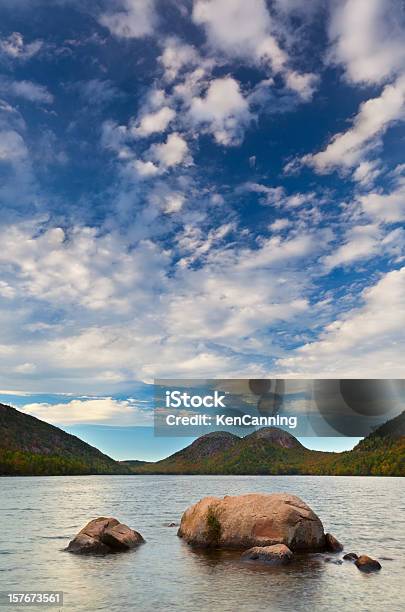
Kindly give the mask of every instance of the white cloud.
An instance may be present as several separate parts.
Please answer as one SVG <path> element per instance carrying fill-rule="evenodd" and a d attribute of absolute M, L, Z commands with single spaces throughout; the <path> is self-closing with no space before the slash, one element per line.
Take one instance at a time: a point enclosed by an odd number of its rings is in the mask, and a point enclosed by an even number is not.
<path fill-rule="evenodd" d="M 160 167 L 164 169 L 173 167 L 183 163 L 187 165 L 191 163 L 187 141 L 177 132 L 174 132 L 168 135 L 166 142 L 152 145 L 149 151 L 149 155 L 156 161 L 159 163 Z"/>
<path fill-rule="evenodd" d="M 184 68 L 199 65 L 203 62 L 195 48 L 189 44 L 185 44 L 175 37 L 170 37 L 165 40 L 162 55 L 158 58 L 165 70 L 164 77 L 166 81 L 171 82 L 175 80 Z"/>
<path fill-rule="evenodd" d="M 353 174 L 353 179 L 357 182 L 364 187 L 369 187 L 381 173 L 381 170 L 379 166 L 379 162 L 375 160 L 370 161 L 364 161 L 359 164 Z"/>
<path fill-rule="evenodd" d="M 285 262 L 305 257 L 317 252 L 328 244 L 332 237 L 330 231 L 326 230 L 318 235 L 316 242 L 313 235 L 309 233 L 305 233 L 283 239 L 279 236 L 274 236 L 266 240 L 262 241 L 261 248 L 256 252 L 252 252 L 246 251 L 246 255 L 244 258 L 242 250 L 242 257 L 239 263 L 239 267 L 243 269 L 258 268 L 265 268 Z"/>
<path fill-rule="evenodd" d="M 32 102 L 41 102 L 47 104 L 51 104 L 53 101 L 53 95 L 49 92 L 45 86 L 26 80 L 17 81 L 13 80 L 6 80 L 4 79 L 0 81 L 0 90 L 4 94 L 23 98 Z"/>
<path fill-rule="evenodd" d="M 38 53 L 43 46 L 43 42 L 39 39 L 27 44 L 24 41 L 23 35 L 18 32 L 14 32 L 7 37 L 0 39 L 0 53 L 5 55 L 12 59 L 16 59 L 24 61 L 29 59 Z"/>
<path fill-rule="evenodd" d="M 64 425 L 91 424 L 96 423 L 105 425 L 110 424 L 116 426 L 123 425 L 127 426 L 132 425 L 153 425 L 153 412 L 140 409 L 129 400 L 117 400 L 110 397 L 102 397 L 95 399 L 74 399 L 69 402 L 56 404 L 42 403 L 29 403 L 20 408 L 21 412 L 27 413 L 53 425 Z"/>
<path fill-rule="evenodd" d="M 296 71 L 292 70 L 286 70 L 285 75 L 285 80 L 288 87 L 292 90 L 298 93 L 302 100 L 307 101 L 311 100 L 315 91 L 319 81 L 319 77 L 316 75 L 311 73 L 301 74 Z"/>
<path fill-rule="evenodd" d="M 25 374 L 16 368 L 29 362 L 35 366 L 35 377 L 29 381 L 37 387 L 46 378 L 50 391 L 88 390 L 88 381 L 92 380 L 92 387 L 106 393 L 111 386 L 136 379 L 149 379 L 156 375 L 180 375 L 186 371 L 199 375 L 215 376 L 220 370 L 223 375 L 236 376 L 265 372 L 261 358 L 250 363 L 245 354 L 271 355 L 273 349 L 268 327 L 283 322 L 293 323 L 295 319 L 308 314 L 309 304 L 305 294 L 312 274 L 298 271 L 304 260 L 309 266 L 327 247 L 329 238 L 321 233 L 288 236 L 285 240 L 264 239 L 253 248 L 242 247 L 228 240 L 238 230 L 234 224 L 225 223 L 205 233 L 197 224 L 182 235 L 179 229 L 175 253 L 167 251 L 148 241 L 129 243 L 119 234 L 99 234 L 91 228 L 71 228 L 68 232 L 56 227 L 44 231 L 39 225 L 8 226 L 1 233 L 0 271 L 3 279 L 14 292 L 9 310 L 0 315 L 0 342 L 7 347 L 7 352 L 0 355 L 0 369 L 7 372 L 7 384 L 15 386 L 15 380 L 24 381 Z M 161 206 L 180 207 L 181 196 L 170 198 Z M 47 312 L 59 313 L 58 318 L 48 325 Z M 31 325 L 40 323 L 37 312 L 43 313 L 43 326 Z"/>
<path fill-rule="evenodd" d="M 207 256 L 213 247 L 218 245 L 222 240 L 226 236 L 235 229 L 233 224 L 228 223 L 209 230 L 207 235 L 199 228 L 192 225 L 185 225 L 184 230 L 177 239 L 177 243 L 180 251 L 185 255 L 177 264 L 182 268 L 186 268 L 194 262 Z"/>
<path fill-rule="evenodd" d="M 152 134 L 166 131 L 167 127 L 174 118 L 176 114 L 174 110 L 167 106 L 165 106 L 154 112 L 144 114 L 132 129 L 131 132 L 137 137 L 146 137 Z"/>
<path fill-rule="evenodd" d="M 133 147 L 133 142 L 137 135 L 133 133 L 137 128 L 129 128 L 124 125 L 118 125 L 110 120 L 103 123 L 102 132 L 102 145 L 116 153 L 117 157 L 123 164 L 123 174 L 128 177 L 135 172 L 136 176 L 146 179 L 156 176 L 163 173 L 167 170 L 181 165 L 188 166 L 193 163 L 192 157 L 190 153 L 187 141 L 177 132 L 173 132 L 169 134 L 164 142 L 153 144 L 142 154 L 138 158 L 136 151 Z M 151 129 L 151 124 L 147 122 L 145 129 Z"/>
<path fill-rule="evenodd" d="M 332 4 L 332 12 L 329 31 L 329 36 L 333 45 L 331 56 L 335 62 L 340 63 L 344 66 L 347 79 L 355 83 L 380 83 L 403 71 L 405 59 L 405 32 L 403 14 L 403 5 L 401 0 L 341 0 Z"/>
<path fill-rule="evenodd" d="M 210 44 L 215 48 L 233 57 L 246 57 L 260 60 L 267 55 L 276 69 L 282 68 L 286 60 L 286 56 L 270 33 L 271 25 L 271 20 L 264 0 L 252 0 L 248 4 L 242 0 L 229 1 L 225 0 L 198 0 L 194 3 L 193 18 L 196 23 L 205 27 Z"/>
<path fill-rule="evenodd" d="M 25 397 L 31 395 L 31 393 L 26 391 L 6 389 L 1 389 L 0 391 L 0 395 L 12 395 L 18 397 Z"/>
<path fill-rule="evenodd" d="M 318 153 L 305 155 L 301 161 L 306 164 L 312 166 L 318 173 L 327 173 L 336 168 L 351 168 L 361 163 L 369 148 L 374 146 L 378 140 L 394 122 L 404 119 L 405 103 L 405 77 L 400 77 L 395 83 L 385 86 L 380 96 L 368 100 L 361 104 L 358 114 L 354 117 L 352 126 L 349 130 L 335 135 L 324 150 Z"/>
<path fill-rule="evenodd" d="M 33 206 L 37 196 L 37 185 L 34 177 L 31 160 L 31 154 L 24 139 L 16 129 L 10 129 L 6 127 L 7 123 L 11 127 L 14 123 L 17 129 L 23 129 L 24 125 L 19 120 L 19 115 L 15 113 L 6 113 L 11 115 L 11 119 L 4 121 L 6 129 L 2 129 L 2 109 L 0 104 L 0 161 L 2 177 L 0 183 L 0 199 L 2 211 L 5 219 L 9 208 L 15 209 L 27 207 L 27 210 Z"/>
<path fill-rule="evenodd" d="M 28 151 L 24 141 L 20 134 L 13 130 L 4 130 L 0 132 L 0 161 L 6 161 L 11 163 L 15 163 L 20 161 L 26 159 L 28 155 Z"/>
<path fill-rule="evenodd" d="M 117 154 L 118 159 L 125 160 L 133 158 L 133 153 L 127 144 L 128 134 L 128 128 L 124 125 L 119 125 L 113 121 L 107 120 L 102 125 L 101 142 L 102 146 L 113 151 Z"/>
<path fill-rule="evenodd" d="M 3 99 L 0 99 L 0 127 L 9 129 L 14 128 L 22 130 L 27 126 L 18 110 Z"/>
<path fill-rule="evenodd" d="M 265 354 L 270 349 L 269 341 L 262 332 L 269 326 L 281 321 L 292 320 L 306 311 L 308 307 L 307 301 L 301 295 L 297 285 L 292 287 L 283 282 L 282 278 L 271 272 L 271 263 L 267 262 L 267 274 L 260 271 L 263 263 L 258 256 L 254 261 L 255 265 L 249 267 L 243 266 L 243 262 L 253 254 L 249 252 L 245 252 L 228 262 L 221 268 L 216 260 L 210 261 L 202 268 L 192 273 L 187 269 L 180 272 L 178 278 L 182 280 L 176 293 L 170 301 L 168 309 L 168 325 L 172 335 L 183 339 L 192 346 L 193 342 L 198 342 L 201 347 L 199 353 L 206 351 L 206 343 L 215 343 L 232 349 L 239 361 L 239 353 L 247 349 L 253 339 L 258 341 L 256 347 Z M 211 349 L 209 353 L 217 359 L 217 375 L 222 369 L 219 357 L 222 353 L 225 359 L 226 352 Z M 181 373 L 183 365 L 175 364 L 176 369 Z M 248 368 L 249 364 L 246 360 L 243 367 Z"/>
<path fill-rule="evenodd" d="M 179 193 L 169 193 L 165 198 L 165 204 L 164 211 L 169 214 L 172 213 L 176 213 L 180 212 L 183 206 L 185 199 L 183 194 Z"/>
<path fill-rule="evenodd" d="M 403 348 L 405 340 L 405 267 L 387 273 L 374 285 L 364 290 L 362 295 L 363 305 L 348 312 L 327 326 L 316 341 L 304 345 L 292 352 L 291 356 L 278 360 L 280 371 L 289 375 L 302 376 L 320 376 L 360 378 L 380 377 L 401 378 L 405 375 L 403 356 Z"/>
<path fill-rule="evenodd" d="M 380 242 L 382 237 L 378 225 L 368 224 L 370 225 L 360 225 L 352 227 L 346 234 L 344 243 L 334 252 L 323 259 L 323 262 L 328 272 L 336 267 L 350 265 L 360 260 L 368 259 L 378 253 L 381 248 Z"/>
<path fill-rule="evenodd" d="M 356 84 L 374 84 L 387 83 L 379 95 L 362 103 L 348 130 L 334 135 L 324 150 L 314 154 L 308 154 L 301 158 L 301 162 L 312 167 L 319 173 L 327 173 L 337 169 L 346 172 L 353 172 L 352 178 L 363 188 L 369 188 L 381 172 L 379 161 L 369 158 L 381 144 L 383 135 L 394 123 L 405 120 L 405 77 L 403 71 L 405 56 L 405 24 L 402 14 L 401 2 L 397 0 L 345 0 L 331 4 L 331 17 L 329 27 L 329 36 L 332 43 L 329 54 L 329 59 L 343 66 L 347 80 Z M 286 167 L 286 171 L 297 167 L 293 161 Z"/>
<path fill-rule="evenodd" d="M 207 92 L 203 97 L 196 97 L 191 100 L 190 113 L 193 123 L 205 125 L 212 134 L 217 142 L 224 145 L 237 144 L 240 140 L 243 129 L 250 120 L 250 116 L 248 104 L 240 90 L 239 83 L 231 77 L 226 77 L 215 79 L 210 82 Z"/>
<path fill-rule="evenodd" d="M 388 193 L 383 193 L 376 191 L 372 191 L 359 197 L 359 201 L 365 214 L 370 216 L 382 223 L 395 223 L 405 220 L 405 181 L 400 181 L 398 186 L 392 191 Z"/>
<path fill-rule="evenodd" d="M 152 161 L 135 160 L 133 163 L 133 167 L 139 176 L 147 178 L 158 175 L 160 172 L 159 167 L 155 165 Z"/>
<path fill-rule="evenodd" d="M 155 220 L 159 215 L 184 212 L 175 222 L 182 224 L 184 217 L 188 216 L 190 212 L 183 209 L 187 201 L 193 197 L 194 189 L 189 177 L 183 175 L 171 177 L 167 180 L 168 177 L 161 174 L 160 178 L 149 185 L 145 191 L 145 208 L 142 214 L 147 224 Z M 170 227 L 172 222 L 163 217 L 161 219 L 162 227 Z M 202 220 L 203 214 L 198 214 Z M 190 215 L 195 217 L 195 212 Z M 159 168 L 157 172 L 161 173 Z"/>
<path fill-rule="evenodd" d="M 291 224 L 290 220 L 286 218 L 280 218 L 275 221 L 269 226 L 270 230 L 274 232 L 278 232 L 283 230 L 290 226 Z"/>
<path fill-rule="evenodd" d="M 260 194 L 264 196 L 261 201 L 262 204 L 271 205 L 279 205 L 285 196 L 285 189 L 280 186 L 275 187 L 271 187 L 258 183 L 249 182 L 245 184 L 244 188 L 248 191 Z"/>
<path fill-rule="evenodd" d="M 243 0 L 195 0 L 193 11 L 193 19 L 195 23 L 205 28 L 209 42 L 213 49 L 233 58 L 241 58 L 257 64 L 269 64 L 274 72 L 282 74 L 288 87 L 299 94 L 302 99 L 307 100 L 311 98 L 317 82 L 317 77 L 312 74 L 302 74 L 290 68 L 288 55 L 280 46 L 274 33 L 283 34 L 281 24 L 273 22 L 264 0 L 251 0 L 247 2 Z"/>
<path fill-rule="evenodd" d="M 95 78 L 87 81 L 83 81 L 78 84 L 78 87 L 81 95 L 88 104 L 94 106 L 103 106 L 111 102 L 120 96 L 120 92 L 110 80 L 104 80 Z"/>
<path fill-rule="evenodd" d="M 155 4 L 154 0 L 120 0 L 114 4 L 117 4 L 117 10 L 108 12 L 100 15 L 99 20 L 100 24 L 108 28 L 113 35 L 122 38 L 141 38 L 152 34 L 154 30 L 157 18 L 155 11 Z"/>
<path fill-rule="evenodd" d="M 352 171 L 358 193 L 342 214 L 333 205 L 322 208 L 322 223 L 335 228 L 342 220 L 356 226 L 344 230 L 339 244 L 329 230 L 319 230 L 320 209 L 316 191 L 292 192 L 293 179 L 287 188 L 251 183 L 248 188 L 257 193 L 261 203 L 277 207 L 258 210 L 261 225 L 255 230 L 238 222 L 239 205 L 233 208 L 231 185 L 224 186 L 223 197 L 215 186 L 185 167 L 192 164 L 191 150 L 200 134 L 210 134 L 221 145 L 238 144 L 260 105 L 255 86 L 227 69 L 254 66 L 254 79 L 273 92 L 275 103 L 298 99 L 286 87 L 309 100 L 317 78 L 299 71 L 300 62 L 308 58 L 304 50 L 305 29 L 299 29 L 299 58 L 294 56 L 297 42 L 271 3 L 262 1 L 196 0 L 193 19 L 205 30 L 207 43 L 197 49 L 172 37 L 164 37 L 153 84 L 136 118 L 129 118 L 125 125 L 107 121 L 103 127 L 103 143 L 119 160 L 120 191 L 115 209 L 125 220 L 110 217 L 100 231 L 85 227 L 51 227 L 50 222 L 4 226 L 0 233 L 0 293 L 4 307 L 0 316 L 0 365 L 10 386 L 35 372 L 34 383 L 65 387 L 94 385 L 99 389 L 158 374 L 235 375 L 263 372 L 292 339 L 295 347 L 303 329 L 319 329 L 334 306 L 330 293 L 321 299 L 332 302 L 330 310 L 317 308 L 309 301 L 319 289 L 319 274 L 339 266 L 348 266 L 383 253 L 400 262 L 404 231 L 384 225 L 399 222 L 405 217 L 403 189 L 398 181 L 392 190 L 375 187 L 367 194 L 383 165 L 374 161 L 376 147 L 389 126 L 403 118 L 404 83 L 395 64 L 386 69 L 382 94 L 364 103 L 346 132 L 336 135 L 322 152 L 305 158 L 319 172 L 340 168 Z M 108 13 L 101 18 L 113 34 L 123 38 L 150 35 L 156 27 L 153 2 L 108 2 Z M 23 121 L 6 129 L 0 122 L 0 160 L 19 166 L 29 163 L 29 153 L 23 139 Z M 115 96 L 109 82 L 93 79 L 80 94 L 88 99 L 107 101 Z M 14 93 L 43 102 L 52 94 L 26 81 L 14 86 Z M 261 158 L 242 151 L 241 164 L 251 157 L 251 173 L 266 183 L 278 168 L 267 174 Z M 296 0 L 277 0 L 277 6 L 294 11 L 307 9 Z M 333 326 L 318 337 L 324 350 L 333 333 Z M 382 336 L 382 351 L 389 355 L 391 337 Z M 5 121 L 17 112 L 1 105 Z M 139 239 L 139 234 L 158 236 L 155 242 Z M 343 367 L 339 352 L 334 355 L 336 367 Z M 363 306 L 348 314 L 357 317 Z M 362 346 L 363 356 L 367 357 L 368 345 Z M 345 307 L 355 296 L 346 295 Z M 367 292 L 363 296 L 366 306 L 370 300 Z M 114 419 L 121 418 L 110 405 Z M 153 177 L 149 184 L 138 179 Z M 153 144 L 143 139 L 154 135 Z M 121 224 L 120 232 L 110 229 Z M 290 357 L 301 357 L 299 350 Z"/>
<path fill-rule="evenodd" d="M 17 373 L 21 374 L 25 374 L 25 375 L 34 373 L 36 371 L 36 367 L 35 364 L 29 362 L 25 362 L 27 363 L 20 364 L 15 367 L 14 371 Z"/>
<path fill-rule="evenodd" d="M 210 70 L 204 63 L 203 64 L 192 70 L 185 73 L 176 83 L 173 88 L 173 98 L 177 101 L 182 102 L 185 107 L 189 107 L 193 98 L 201 95 L 204 89 L 208 86 L 210 78 Z"/>
<path fill-rule="evenodd" d="M 303 193 L 297 192 L 299 193 L 294 193 L 290 195 L 286 195 L 281 204 L 287 208 L 297 208 L 305 204 L 313 203 L 316 199 L 316 192 L 309 192 Z"/>
<path fill-rule="evenodd" d="M 28 225 L 3 227 L 0 232 L 0 237 L 4 249 L 0 254 L 0 266 L 3 266 L 3 277 L 19 294 L 65 306 L 76 304 L 92 311 L 112 309 L 125 313 L 131 305 L 127 302 L 129 286 L 133 283 L 140 283 L 143 275 L 152 273 L 154 266 L 157 273 L 156 282 L 160 282 L 157 270 L 164 260 L 164 255 L 156 250 L 153 244 L 147 241 L 140 243 L 136 252 L 132 252 L 132 257 L 121 250 L 119 238 L 113 235 L 98 236 L 96 230 L 86 227 L 73 229 L 68 235 L 62 228 L 55 227 L 41 232 L 40 228 L 35 228 L 40 232 L 33 238 L 34 227 Z M 144 288 L 155 282 L 152 278 L 144 277 Z M 139 289 L 138 300 L 142 294 Z"/>
<path fill-rule="evenodd" d="M 302 205 L 314 202 L 316 197 L 316 192 L 300 192 L 289 194 L 286 191 L 283 186 L 271 187 L 258 183 L 249 182 L 245 184 L 244 188 L 248 191 L 254 192 L 262 195 L 261 204 L 265 205 L 289 208 L 297 208 Z"/>
<path fill-rule="evenodd" d="M 15 290 L 8 283 L 4 281 L 0 281 L 0 297 L 7 299 L 11 299 L 15 297 Z"/>

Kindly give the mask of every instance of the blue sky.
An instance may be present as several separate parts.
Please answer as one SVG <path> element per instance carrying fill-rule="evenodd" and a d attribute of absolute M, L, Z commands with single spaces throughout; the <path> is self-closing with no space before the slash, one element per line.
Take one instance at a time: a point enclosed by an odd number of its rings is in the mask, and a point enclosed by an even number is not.
<path fill-rule="evenodd" d="M 404 120 L 405 114 L 405 14 L 401 0 L 271 0 L 175 0 L 93 0 L 0 0 L 0 387 L 3 400 L 64 427 L 145 425 L 145 403 L 154 377 L 403 377 L 405 306 L 404 228 L 405 206 Z"/>

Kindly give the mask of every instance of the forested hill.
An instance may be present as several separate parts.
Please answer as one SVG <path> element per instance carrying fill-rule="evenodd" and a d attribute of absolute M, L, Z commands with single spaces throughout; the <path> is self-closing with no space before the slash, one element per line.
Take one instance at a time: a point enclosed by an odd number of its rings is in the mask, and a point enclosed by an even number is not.
<path fill-rule="evenodd" d="M 0 404 L 0 475 L 58 475 L 115 474 L 247 474 L 255 475 L 276 474 L 405 476 L 405 412 L 383 425 L 357 445 L 353 450 L 340 453 L 323 452 L 307 449 L 292 435 L 276 428 L 264 428 L 242 438 L 226 432 L 214 432 L 201 437 L 185 448 L 166 459 L 154 463 L 139 461 L 117 462 L 78 438 L 40 420 L 8 406 Z"/>
<path fill-rule="evenodd" d="M 306 448 L 290 434 L 276 428 L 264 428 L 242 438 L 225 432 L 217 432 L 200 437 L 188 447 L 161 461 L 130 466 L 134 473 L 175 474 L 233 474 L 270 475 L 290 474 L 313 475 L 364 475 L 387 476 L 405 476 L 405 413 L 386 423 L 362 441 L 353 450 L 339 453 L 314 451 Z"/>
<path fill-rule="evenodd" d="M 0 475 L 52 475 L 107 474 L 128 473 L 129 469 L 78 438 L 65 432 L 58 428 L 6 405 L 0 403 Z"/>

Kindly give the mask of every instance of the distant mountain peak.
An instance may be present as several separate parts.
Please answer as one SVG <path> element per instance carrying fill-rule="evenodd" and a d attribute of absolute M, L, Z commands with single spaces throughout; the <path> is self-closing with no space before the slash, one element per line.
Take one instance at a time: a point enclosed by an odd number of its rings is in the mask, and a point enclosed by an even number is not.
<path fill-rule="evenodd" d="M 265 427 L 267 428 L 262 428 L 246 436 L 245 436 L 244 440 L 264 440 L 271 443 L 279 446 L 283 448 L 304 448 L 303 446 L 293 435 L 286 431 L 275 427 Z"/>
<path fill-rule="evenodd" d="M 172 455 L 163 461 L 172 461 L 184 460 L 193 462 L 209 458 L 217 453 L 225 451 L 237 445 L 241 440 L 241 438 L 231 433 L 223 431 L 219 431 L 206 434 L 198 438 L 190 445 Z"/>

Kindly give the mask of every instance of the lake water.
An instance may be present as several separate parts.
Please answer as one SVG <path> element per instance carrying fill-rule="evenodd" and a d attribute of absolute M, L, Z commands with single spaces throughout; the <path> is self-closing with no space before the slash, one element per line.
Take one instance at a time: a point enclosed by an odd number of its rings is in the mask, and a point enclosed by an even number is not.
<path fill-rule="evenodd" d="M 0 590 L 62 590 L 64 594 L 64 610 L 116 612 L 130 610 L 253 612 L 260 610 L 283 611 L 397 611 L 405 609 L 405 479 L 349 477 L 153 476 L 95 476 L 85 477 L 0 478 Z M 380 560 L 384 568 L 377 574 L 363 574 L 349 561 L 339 565 L 325 561 L 325 555 L 307 555 L 286 567 L 272 568 L 241 563 L 236 552 L 217 552 L 209 554 L 194 551 L 176 536 L 177 529 L 166 526 L 171 521 L 178 523 L 184 509 L 206 495 L 217 495 L 280 491 L 292 492 L 303 498 L 321 518 L 325 527 L 344 543 L 346 552 L 364 553 L 377 558 L 392 556 L 392 560 Z M 105 557 L 80 557 L 62 551 L 74 534 L 89 520 L 101 515 L 114 516 L 142 533 L 147 543 L 134 551 Z"/>

